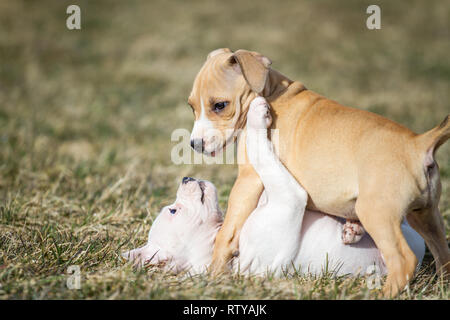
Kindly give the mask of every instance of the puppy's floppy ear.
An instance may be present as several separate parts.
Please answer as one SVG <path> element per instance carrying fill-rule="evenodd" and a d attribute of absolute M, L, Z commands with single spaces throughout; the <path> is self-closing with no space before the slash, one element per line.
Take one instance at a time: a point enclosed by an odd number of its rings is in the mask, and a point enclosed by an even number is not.
<path fill-rule="evenodd" d="M 214 50 L 208 54 L 207 59 L 209 59 L 214 56 L 218 54 L 225 53 L 231 53 L 231 50 L 228 48 L 220 48 L 215 50 Z"/>
<path fill-rule="evenodd" d="M 263 91 L 266 83 L 271 63 L 270 59 L 264 56 L 259 53 L 240 49 L 235 52 L 228 60 L 231 65 L 238 71 L 242 72 L 245 79 L 253 91 L 259 94 Z"/>

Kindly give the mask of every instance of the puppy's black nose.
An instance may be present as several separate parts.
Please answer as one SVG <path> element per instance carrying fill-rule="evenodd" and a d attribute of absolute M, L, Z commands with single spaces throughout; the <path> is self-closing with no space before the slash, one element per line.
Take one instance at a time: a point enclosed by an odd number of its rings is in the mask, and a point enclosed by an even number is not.
<path fill-rule="evenodd" d="M 190 181 L 194 181 L 194 179 L 190 177 L 183 177 L 182 182 L 184 184 L 188 183 Z"/>
<path fill-rule="evenodd" d="M 192 139 L 190 145 L 191 143 L 191 147 L 197 152 L 203 152 L 204 148 L 204 143 L 203 139 Z"/>

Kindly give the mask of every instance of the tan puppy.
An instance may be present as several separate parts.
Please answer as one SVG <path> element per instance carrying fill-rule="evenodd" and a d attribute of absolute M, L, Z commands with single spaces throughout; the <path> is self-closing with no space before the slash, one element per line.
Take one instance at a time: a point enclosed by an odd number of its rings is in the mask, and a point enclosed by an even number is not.
<path fill-rule="evenodd" d="M 281 161 L 306 190 L 309 196 L 307 208 L 350 219 L 359 219 L 374 240 L 386 261 L 388 275 L 384 289 L 385 295 L 394 295 L 404 288 L 413 275 L 417 260 L 404 238 L 400 227 L 402 219 L 406 216 L 411 225 L 423 236 L 435 259 L 437 270 L 450 272 L 450 256 L 445 234 L 443 221 L 438 208 L 441 189 L 438 166 L 434 159 L 435 150 L 450 137 L 449 116 L 439 126 L 419 136 L 405 127 L 373 113 L 343 106 L 305 88 L 303 84 L 291 80 L 270 68 L 270 60 L 258 53 L 239 49 L 234 53 L 227 49 L 218 49 L 209 54 L 207 60 L 195 79 L 189 102 L 194 111 L 196 120 L 193 128 L 191 144 L 194 149 L 214 156 L 219 151 L 228 143 L 233 142 L 233 131 L 245 128 L 246 116 L 250 102 L 258 95 L 265 97 L 271 106 L 273 119 L 272 128 L 279 129 L 279 144 L 275 146 Z M 212 267 L 214 271 L 222 271 L 231 257 L 238 252 L 239 232 L 250 213 L 255 209 L 264 187 L 252 166 L 246 160 L 239 168 L 238 177 L 231 192 L 224 224 L 216 238 Z M 239 142 L 246 137 L 244 133 L 238 139 L 238 158 L 246 159 L 245 143 Z M 222 134 L 210 133 L 219 130 Z"/>

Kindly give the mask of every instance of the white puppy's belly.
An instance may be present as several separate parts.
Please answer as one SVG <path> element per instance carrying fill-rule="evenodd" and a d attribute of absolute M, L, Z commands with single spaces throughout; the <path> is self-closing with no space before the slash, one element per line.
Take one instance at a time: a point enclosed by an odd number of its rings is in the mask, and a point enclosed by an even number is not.
<path fill-rule="evenodd" d="M 241 232 L 240 239 L 239 271 L 254 274 L 262 274 L 266 272 L 274 272 L 277 276 L 283 271 L 291 271 L 294 266 L 297 272 L 319 275 L 327 271 L 337 275 L 351 274 L 356 275 L 364 275 L 372 265 L 377 265 L 381 274 L 386 274 L 386 269 L 383 260 L 373 240 L 367 235 L 362 238 L 360 242 L 350 245 L 343 244 L 340 237 L 344 220 L 313 211 L 304 211 L 303 224 L 300 231 L 300 214 L 288 216 L 284 219 L 280 219 L 279 210 L 271 215 L 266 211 L 262 208 L 257 208 L 248 219 Z M 283 230 L 283 232 L 275 232 L 275 230 Z"/>
<path fill-rule="evenodd" d="M 325 270 L 336 275 L 364 275 L 370 273 L 374 270 L 373 265 L 377 266 L 377 272 L 381 275 L 385 275 L 387 271 L 383 258 L 375 243 L 369 234 L 365 234 L 359 242 L 354 244 L 343 244 L 340 237 L 345 220 L 339 218 L 312 211 L 306 211 L 304 217 L 300 241 L 300 249 L 294 264 L 301 273 L 323 274 Z M 419 268 L 423 259 L 425 251 L 425 244 L 423 238 L 404 220 L 401 225 L 402 231 L 410 247 L 418 259 L 418 264 L 417 268 Z"/>
<path fill-rule="evenodd" d="M 240 251 L 237 268 L 242 272 L 257 274 L 261 274 L 267 272 L 274 272 L 278 274 L 282 271 L 290 269 L 292 263 L 295 259 L 300 247 L 300 229 L 302 215 L 292 213 L 300 210 L 293 210 L 287 206 L 284 208 L 278 204 L 276 208 L 269 203 L 268 205 L 259 206 L 250 216 L 244 225 L 240 234 L 239 251 Z"/>
<path fill-rule="evenodd" d="M 363 276 L 375 271 L 380 275 L 384 275 L 388 272 L 383 258 L 371 237 L 366 233 L 359 242 L 354 244 L 344 244 L 341 240 L 341 233 L 345 220 L 318 212 L 306 210 L 304 214 L 302 226 L 299 221 L 301 216 L 293 211 L 289 214 L 280 207 L 271 209 L 270 202 L 266 205 L 259 206 L 250 216 L 242 229 L 240 236 L 240 255 L 233 267 L 241 272 L 262 275 L 268 272 L 279 275 L 284 271 L 291 271 L 295 267 L 296 271 L 303 274 L 322 275 L 326 273 L 339 276 L 346 275 Z M 406 240 L 419 261 L 418 267 L 420 267 L 425 251 L 424 241 L 420 236 L 405 220 L 401 227 Z"/>
<path fill-rule="evenodd" d="M 336 275 L 352 274 L 355 275 L 362 275 L 369 271 L 368 268 L 374 265 L 378 266 L 381 274 L 386 274 L 386 267 L 378 249 L 370 236 L 366 235 L 357 243 L 349 245 L 343 244 L 341 240 L 341 234 L 344 221 L 338 218 L 326 215 L 322 213 L 311 211 L 306 211 L 304 217 L 301 235 L 301 240 L 300 249 L 295 262 L 296 267 L 303 273 L 322 274 L 325 272 L 330 272 Z"/>

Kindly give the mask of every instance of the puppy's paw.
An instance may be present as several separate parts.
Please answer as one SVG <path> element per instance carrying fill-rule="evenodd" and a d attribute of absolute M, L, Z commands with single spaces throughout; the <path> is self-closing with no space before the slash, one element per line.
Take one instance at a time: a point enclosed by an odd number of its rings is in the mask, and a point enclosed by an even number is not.
<path fill-rule="evenodd" d="M 247 123 L 250 128 L 259 129 L 265 129 L 269 128 L 272 122 L 272 117 L 270 113 L 270 107 L 266 100 L 262 97 L 256 97 L 250 104 L 249 111 L 247 117 Z"/>
<path fill-rule="evenodd" d="M 126 260 L 127 260 L 132 263 L 133 267 L 143 267 L 145 263 L 145 258 L 142 254 L 141 250 L 139 249 L 135 249 L 121 253 L 121 256 Z"/>
<path fill-rule="evenodd" d="M 352 220 L 347 220 L 343 227 L 341 238 L 344 244 L 351 244 L 359 242 L 363 236 L 365 232 L 364 228 L 363 227 L 360 222 Z"/>
<path fill-rule="evenodd" d="M 147 243 L 145 246 L 128 251 L 121 253 L 122 257 L 132 263 L 133 267 L 143 267 L 147 264 L 157 265 L 167 260 L 165 253 L 160 248 L 156 246 L 151 243 Z"/>

